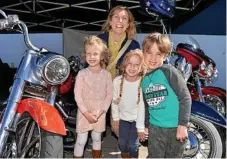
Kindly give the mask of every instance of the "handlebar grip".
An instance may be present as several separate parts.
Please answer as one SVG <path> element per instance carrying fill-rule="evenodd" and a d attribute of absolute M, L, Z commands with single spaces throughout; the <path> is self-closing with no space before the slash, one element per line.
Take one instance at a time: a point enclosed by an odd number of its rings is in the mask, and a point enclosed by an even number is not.
<path fill-rule="evenodd" d="M 0 30 L 4 30 L 4 29 L 8 28 L 8 24 L 9 24 L 7 19 L 0 19 Z"/>
<path fill-rule="evenodd" d="M 19 19 L 17 15 L 8 15 L 7 19 L 0 19 L 0 30 L 9 29 L 11 28 L 19 22 Z"/>

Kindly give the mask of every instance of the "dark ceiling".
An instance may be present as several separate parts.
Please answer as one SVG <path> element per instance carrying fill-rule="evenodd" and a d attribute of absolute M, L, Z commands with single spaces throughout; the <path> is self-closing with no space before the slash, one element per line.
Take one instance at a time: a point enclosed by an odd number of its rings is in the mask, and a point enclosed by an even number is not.
<path fill-rule="evenodd" d="M 135 18 L 135 23 L 137 27 L 137 32 L 143 33 L 150 32 L 155 30 L 160 31 L 162 28 L 159 21 L 155 20 L 153 17 L 149 16 L 142 11 L 139 0 L 0 0 L 0 8 L 8 14 L 15 14 L 19 15 L 19 18 L 26 23 L 29 29 L 29 32 L 62 32 L 62 28 L 66 28 L 79 30 L 96 31 L 100 31 L 102 25 L 106 19 L 109 11 L 111 8 L 117 5 L 121 5 L 129 7 Z M 173 31 L 185 22 L 209 6 L 217 0 L 176 0 L 175 15 L 172 19 L 165 19 L 164 22 L 168 29 L 169 27 Z"/>

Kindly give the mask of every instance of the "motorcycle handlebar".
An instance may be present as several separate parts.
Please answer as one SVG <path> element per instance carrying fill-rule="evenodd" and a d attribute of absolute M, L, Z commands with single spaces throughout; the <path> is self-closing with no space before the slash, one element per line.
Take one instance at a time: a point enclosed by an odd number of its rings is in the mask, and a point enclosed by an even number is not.
<path fill-rule="evenodd" d="M 18 24 L 22 26 L 22 31 L 24 36 L 24 40 L 28 48 L 33 49 L 31 50 L 38 51 L 39 53 L 40 49 L 34 46 L 31 42 L 28 35 L 28 31 L 27 27 L 25 23 L 21 21 L 19 21 Z"/>
<path fill-rule="evenodd" d="M 0 14 L 4 16 L 5 20 L 7 17 L 4 11 L 0 10 Z"/>
<path fill-rule="evenodd" d="M 0 10 L 0 14 L 1 14 L 6 18 L 4 19 L 0 19 L 0 30 L 9 29 L 9 30 L 13 28 L 16 25 L 18 25 L 22 27 L 22 31 L 24 36 L 24 39 L 25 43 L 29 49 L 39 52 L 40 50 L 40 49 L 34 46 L 31 42 L 28 35 L 28 30 L 26 24 L 24 22 L 20 21 L 17 15 L 11 15 L 5 16 L 7 15 L 3 12 L 5 11 Z"/>

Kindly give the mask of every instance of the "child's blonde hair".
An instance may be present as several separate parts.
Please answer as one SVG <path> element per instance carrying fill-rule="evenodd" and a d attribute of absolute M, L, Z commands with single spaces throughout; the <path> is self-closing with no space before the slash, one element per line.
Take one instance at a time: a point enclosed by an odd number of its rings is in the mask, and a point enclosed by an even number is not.
<path fill-rule="evenodd" d="M 146 72 L 146 68 L 144 63 L 143 54 L 141 50 L 139 49 L 134 49 L 136 50 L 132 50 L 128 52 L 125 56 L 121 65 L 120 68 L 122 72 L 122 76 L 120 86 L 120 91 L 119 96 L 115 102 L 118 104 L 119 104 L 121 99 L 123 90 L 123 86 L 125 74 L 125 69 L 127 66 L 130 58 L 135 55 L 138 56 L 139 56 L 141 62 L 140 65 L 140 71 L 138 75 L 142 77 L 141 78 L 138 86 L 138 95 L 137 104 L 139 104 L 140 100 L 141 92 L 140 94 L 141 86 L 142 78 L 145 74 Z"/>
<path fill-rule="evenodd" d="M 108 64 L 109 49 L 108 49 L 106 44 L 103 40 L 96 36 L 92 35 L 87 37 L 86 36 L 84 43 L 84 49 L 85 53 L 84 54 L 84 59 L 86 55 L 86 47 L 90 45 L 94 45 L 102 47 L 101 48 L 101 60 L 100 64 L 102 68 L 105 68 Z"/>
<path fill-rule="evenodd" d="M 127 35 L 129 39 L 134 39 L 136 31 L 135 25 L 134 22 L 134 18 L 131 12 L 127 7 L 123 6 L 119 6 L 121 5 L 117 6 L 111 9 L 110 13 L 109 13 L 106 21 L 103 25 L 102 27 L 102 31 L 109 31 L 111 29 L 110 22 L 115 12 L 115 11 L 119 10 L 117 11 L 122 11 L 122 10 L 126 11 L 127 15 L 128 13 L 128 19 L 129 17 L 128 22 L 129 26 L 128 27 L 126 30 Z"/>
<path fill-rule="evenodd" d="M 143 40 L 142 44 L 142 48 L 143 52 L 148 51 L 153 44 L 156 43 L 158 48 L 161 53 L 165 54 L 165 56 L 166 58 L 171 51 L 172 51 L 172 47 L 171 42 L 168 36 L 157 32 L 155 32 L 149 35 Z"/>

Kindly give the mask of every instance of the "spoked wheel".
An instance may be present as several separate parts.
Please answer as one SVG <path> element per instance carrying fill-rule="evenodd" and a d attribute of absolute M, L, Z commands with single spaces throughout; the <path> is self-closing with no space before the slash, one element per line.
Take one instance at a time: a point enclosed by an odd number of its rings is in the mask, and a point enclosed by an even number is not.
<path fill-rule="evenodd" d="M 13 138 L 12 136 L 11 142 L 7 144 L 7 149 L 4 156 L 8 158 L 8 157 L 25 158 L 62 158 L 63 156 L 63 143 L 62 136 L 42 130 L 37 124 L 31 117 L 29 114 L 23 114 L 17 125 L 16 133 L 15 134 Z"/>
<path fill-rule="evenodd" d="M 222 155 L 222 144 L 220 136 L 216 128 L 209 122 L 193 117 L 191 117 L 191 118 L 188 130 L 189 139 L 185 150 L 184 153 L 184 157 L 187 158 L 199 158 L 197 159 L 206 158 L 220 158 Z"/>
<path fill-rule="evenodd" d="M 225 118 L 226 118 L 226 105 L 225 98 L 227 97 L 222 97 L 214 95 L 204 95 L 204 97 L 206 104 L 207 104 L 214 107 L 219 113 L 221 115 Z M 225 152 L 226 148 L 226 128 L 220 127 L 222 126 L 215 125 L 215 126 L 217 129 L 222 139 L 223 152 L 222 157 L 222 158 L 226 158 L 226 150 Z"/>
<path fill-rule="evenodd" d="M 41 136 L 40 129 L 37 125 L 35 121 L 30 117 L 24 117 L 24 118 L 20 120 L 17 127 L 17 131 L 15 135 L 16 139 L 17 151 L 17 155 L 18 157 L 27 158 L 36 158 L 40 157 L 41 147 Z"/>

